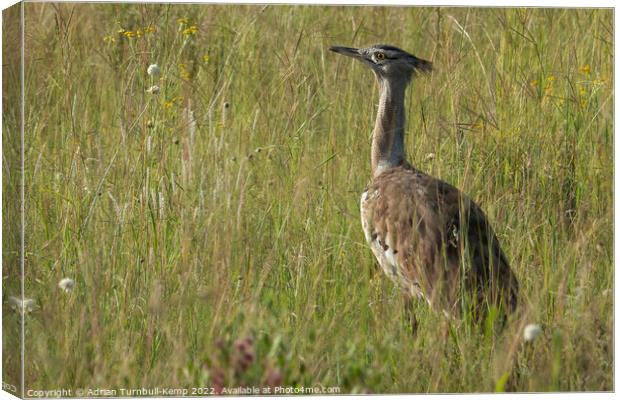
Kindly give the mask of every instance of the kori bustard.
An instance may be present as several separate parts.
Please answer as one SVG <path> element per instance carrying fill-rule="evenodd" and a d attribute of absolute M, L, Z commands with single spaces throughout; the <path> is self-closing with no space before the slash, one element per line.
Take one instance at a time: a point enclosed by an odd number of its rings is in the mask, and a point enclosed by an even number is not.
<path fill-rule="evenodd" d="M 404 137 L 405 113 L 404 101 L 406 88 L 417 72 L 431 72 L 431 63 L 390 45 L 377 45 L 367 48 L 330 47 L 331 51 L 354 58 L 370 68 L 374 73 L 380 89 L 379 104 L 372 138 L 371 155 L 372 178 L 361 198 L 361 219 L 365 237 L 384 273 L 401 288 L 406 297 L 406 303 L 414 330 L 418 323 L 412 312 L 412 300 L 423 299 L 436 311 L 442 312 L 451 318 L 460 318 L 468 313 L 478 319 L 493 308 L 505 314 L 514 310 L 517 304 L 518 282 L 484 213 L 478 205 L 452 185 L 424 173 L 407 162 L 405 155 Z"/>

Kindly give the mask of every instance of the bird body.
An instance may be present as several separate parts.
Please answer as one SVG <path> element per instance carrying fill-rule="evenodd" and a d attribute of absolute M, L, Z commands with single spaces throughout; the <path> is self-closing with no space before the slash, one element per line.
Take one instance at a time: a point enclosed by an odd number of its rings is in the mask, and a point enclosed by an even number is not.
<path fill-rule="evenodd" d="M 462 311 L 469 308 L 478 315 L 491 305 L 509 311 L 517 306 L 518 282 L 483 211 L 476 203 L 452 185 L 418 170 L 406 161 L 404 142 L 405 111 L 404 100 L 406 87 L 415 73 L 431 71 L 431 64 L 393 46 L 376 45 L 365 49 L 331 47 L 332 51 L 358 59 L 371 67 L 377 78 L 380 89 L 380 97 L 371 150 L 372 178 L 360 201 L 362 227 L 366 240 L 383 271 L 403 292 L 407 300 L 423 299 L 434 309 L 452 317 L 462 316 Z"/>
<path fill-rule="evenodd" d="M 423 299 L 434 309 L 450 316 L 460 316 L 463 294 L 473 295 L 469 300 L 480 306 L 493 305 L 499 306 L 502 299 L 506 299 L 509 310 L 515 307 L 518 284 L 500 247 L 498 240 L 482 210 L 470 198 L 448 183 L 428 175 L 405 163 L 403 165 L 387 169 L 372 179 L 367 189 L 362 195 L 360 206 L 362 225 L 366 239 L 385 274 L 399 286 L 407 298 Z"/>

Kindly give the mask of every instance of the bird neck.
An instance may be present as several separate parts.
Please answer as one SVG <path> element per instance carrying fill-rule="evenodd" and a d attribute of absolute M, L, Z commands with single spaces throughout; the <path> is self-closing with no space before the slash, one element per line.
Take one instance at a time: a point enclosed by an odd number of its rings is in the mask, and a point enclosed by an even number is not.
<path fill-rule="evenodd" d="M 371 154 L 371 164 L 373 176 L 377 176 L 387 169 L 402 165 L 405 160 L 404 139 L 404 127 L 405 123 L 404 102 L 405 92 L 408 81 L 398 81 L 379 78 L 380 98 L 373 135 Z"/>

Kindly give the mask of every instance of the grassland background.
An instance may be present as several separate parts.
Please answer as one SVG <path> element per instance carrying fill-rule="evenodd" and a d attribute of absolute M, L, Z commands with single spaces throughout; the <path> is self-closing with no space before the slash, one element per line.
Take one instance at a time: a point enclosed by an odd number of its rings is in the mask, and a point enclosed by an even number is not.
<path fill-rule="evenodd" d="M 613 124 L 613 14 L 611 10 L 104 4 L 25 3 L 25 68 L 26 294 L 39 305 L 25 320 L 26 389 L 101 387 L 111 388 L 264 385 L 339 386 L 344 393 L 588 390 L 612 390 L 613 268 L 612 228 Z M 327 51 L 329 45 L 364 45 L 388 42 L 434 62 L 435 72 L 415 80 L 407 95 L 407 151 L 414 165 L 461 188 L 484 206 L 522 285 L 522 314 L 495 338 L 463 324 L 448 328 L 446 321 L 419 306 L 420 331 L 414 339 L 403 320 L 401 295 L 382 275 L 363 239 L 358 216 L 358 198 L 369 178 L 369 144 L 378 94 L 370 70 Z M 19 294 L 16 224 L 19 207 L 16 186 L 19 126 L 15 102 L 3 120 L 4 310 L 4 381 L 18 382 L 19 318 L 7 305 L 7 296 Z M 522 326 L 529 321 L 541 323 L 545 333 L 531 345 L 521 344 Z M 17 69 L 5 70 L 4 100 L 19 96 Z M 240 338 L 252 337 L 248 367 L 240 365 Z M 56 286 L 63 276 L 76 279 L 75 291 L 66 294 Z M 162 77 L 156 81 L 145 72 L 151 62 L 161 65 Z M 154 83 L 162 88 L 158 96 L 145 92 Z"/>

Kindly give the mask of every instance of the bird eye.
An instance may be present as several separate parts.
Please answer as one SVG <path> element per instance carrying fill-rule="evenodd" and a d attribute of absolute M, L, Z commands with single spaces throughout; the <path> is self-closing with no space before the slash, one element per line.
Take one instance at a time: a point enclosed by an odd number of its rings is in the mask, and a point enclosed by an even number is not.
<path fill-rule="evenodd" d="M 379 52 L 375 54 L 376 59 L 379 60 L 384 60 L 385 58 L 385 54 L 380 52 Z"/>

